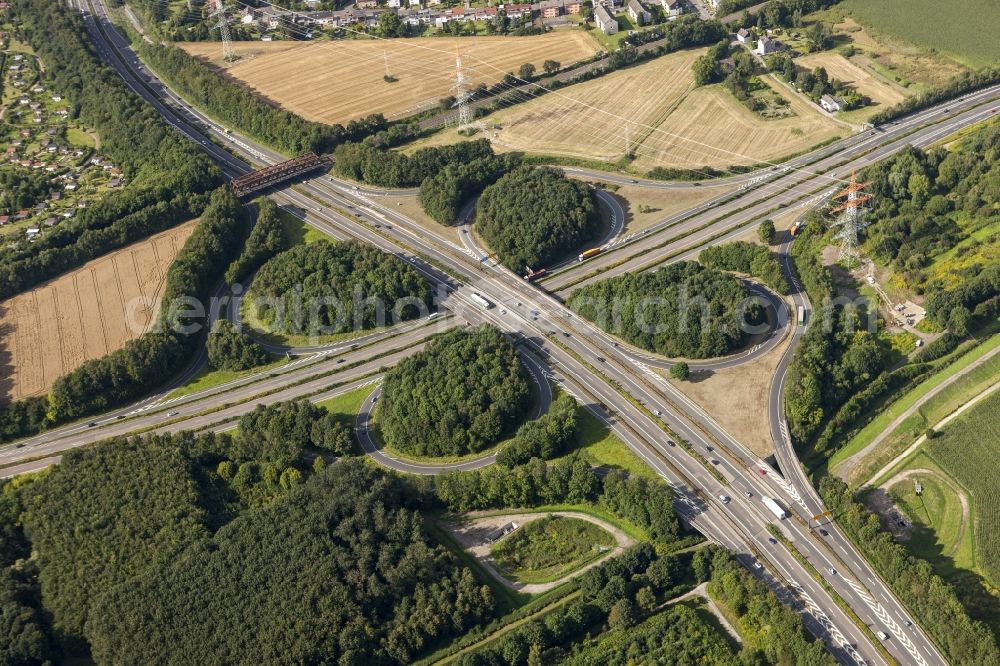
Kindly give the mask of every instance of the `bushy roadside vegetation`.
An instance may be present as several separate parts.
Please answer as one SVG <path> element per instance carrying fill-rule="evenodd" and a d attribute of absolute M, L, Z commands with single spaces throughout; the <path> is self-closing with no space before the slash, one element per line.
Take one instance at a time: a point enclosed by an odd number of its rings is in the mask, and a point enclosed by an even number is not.
<path fill-rule="evenodd" d="M 377 414 L 378 425 L 386 443 L 404 453 L 421 456 L 458 456 L 482 450 L 496 443 L 519 424 L 530 405 L 531 390 L 517 353 L 510 341 L 497 328 L 483 325 L 467 333 L 463 328 L 449 331 L 434 339 L 426 349 L 408 357 L 386 373 Z"/>
<path fill-rule="evenodd" d="M 497 463 L 507 467 L 511 467 L 528 462 L 532 458 L 552 459 L 560 455 L 574 442 L 577 435 L 577 402 L 570 394 L 562 394 L 550 404 L 548 411 L 539 418 L 529 421 L 520 426 L 512 440 L 497 454 Z"/>
<path fill-rule="evenodd" d="M 447 225 L 456 224 L 463 204 L 518 166 L 521 160 L 520 155 L 515 153 L 498 156 L 487 156 L 468 162 L 463 162 L 447 165 L 435 174 L 424 179 L 420 187 L 420 202 L 425 212 L 438 222 Z"/>
<path fill-rule="evenodd" d="M 703 358 L 724 355 L 740 347 L 748 339 L 740 323 L 757 324 L 763 322 L 763 311 L 759 304 L 747 301 L 750 295 L 746 287 L 737 279 L 720 271 L 691 262 L 682 261 L 663 266 L 654 271 L 630 273 L 600 281 L 576 290 L 567 303 L 574 311 L 609 332 L 636 346 L 670 357 Z"/>
<path fill-rule="evenodd" d="M 1000 67 L 989 67 L 973 72 L 963 72 L 944 85 L 936 88 L 932 88 L 912 96 L 908 97 L 898 104 L 874 115 L 869 119 L 872 124 L 883 124 L 903 116 L 974 91 L 1000 83 Z"/>
<path fill-rule="evenodd" d="M 480 139 L 445 146 L 423 148 L 410 155 L 385 149 L 373 141 L 343 144 L 337 148 L 334 154 L 336 174 L 349 179 L 386 187 L 417 187 L 427 178 L 434 175 L 449 165 L 457 165 L 494 156 L 488 140 Z"/>
<path fill-rule="evenodd" d="M 283 227 L 279 207 L 270 199 L 263 196 L 254 202 L 257 208 L 257 218 L 238 258 L 230 265 L 225 274 L 225 281 L 231 285 L 248 278 L 268 260 L 277 254 L 289 248 L 291 243 Z"/>
<path fill-rule="evenodd" d="M 101 138 L 101 152 L 123 171 L 127 185 L 53 228 L 34 242 L 10 243 L 0 249 L 0 298 L 11 296 L 112 250 L 195 217 L 208 202 L 204 194 L 221 184 L 221 174 L 197 148 L 170 128 L 151 107 L 130 91 L 116 74 L 93 53 L 80 15 L 55 0 L 16 0 L 9 11 L 20 21 L 16 33 L 33 47 L 45 64 L 45 80 L 68 99 L 71 115 L 83 125 L 95 129 Z"/>
<path fill-rule="evenodd" d="M 708 246 L 699 253 L 699 262 L 710 268 L 739 272 L 761 280 L 767 287 L 781 294 L 789 294 L 789 286 L 776 255 L 763 246 L 743 241 L 735 241 L 730 243 Z"/>
<path fill-rule="evenodd" d="M 247 370 L 253 367 L 267 363 L 270 358 L 263 348 L 247 334 L 225 319 L 220 319 L 213 326 L 206 340 L 206 347 L 208 362 L 212 368 L 233 371 Z"/>

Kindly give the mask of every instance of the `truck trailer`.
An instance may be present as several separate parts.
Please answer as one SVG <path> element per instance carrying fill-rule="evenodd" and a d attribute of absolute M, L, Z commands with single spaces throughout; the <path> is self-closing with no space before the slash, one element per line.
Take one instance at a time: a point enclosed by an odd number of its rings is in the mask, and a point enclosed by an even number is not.
<path fill-rule="evenodd" d="M 478 305 L 481 309 L 487 310 L 493 307 L 492 303 L 479 294 L 474 292 L 470 297 L 472 301 Z"/>
<path fill-rule="evenodd" d="M 592 248 L 594 249 L 587 250 L 579 255 L 578 260 L 582 262 L 583 261 L 598 254 L 602 251 L 601 248 Z"/>
<path fill-rule="evenodd" d="M 772 499 L 762 495 L 762 502 L 773 515 L 779 520 L 785 519 L 788 515 L 784 509 Z"/>

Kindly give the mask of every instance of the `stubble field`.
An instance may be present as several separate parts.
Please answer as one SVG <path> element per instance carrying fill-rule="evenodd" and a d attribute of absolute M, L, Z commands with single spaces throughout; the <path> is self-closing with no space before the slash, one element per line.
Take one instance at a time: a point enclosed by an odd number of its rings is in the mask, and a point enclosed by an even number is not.
<path fill-rule="evenodd" d="M 196 221 L 191 221 L 88 263 L 79 269 L 0 303 L 0 399 L 17 399 L 45 393 L 57 377 L 81 365 L 84 361 L 102 356 L 122 347 L 129 340 L 139 337 L 154 323 L 160 294 L 168 267 L 194 228 Z"/>
<path fill-rule="evenodd" d="M 629 150 L 635 153 L 634 169 L 645 172 L 657 166 L 688 169 L 710 166 L 723 169 L 733 165 L 757 164 L 803 151 L 828 140 L 847 135 L 850 130 L 822 114 L 769 79 L 764 78 L 788 100 L 795 116 L 767 121 L 741 104 L 719 84 L 695 88 L 690 65 L 705 49 L 695 49 L 678 52 L 583 83 L 574 85 L 484 118 L 483 130 L 498 151 L 517 151 L 614 163 L 625 156 L 627 132 Z M 424 146 L 446 144 L 466 139 L 450 128 L 406 147 L 407 152 Z"/>
<path fill-rule="evenodd" d="M 544 35 L 525 37 L 425 38 L 382 40 L 348 40 L 307 42 L 235 43 L 235 49 L 242 59 L 229 66 L 222 61 L 221 44 L 217 42 L 194 42 L 181 45 L 188 52 L 226 69 L 228 74 L 277 104 L 308 119 L 327 123 L 344 122 L 377 112 L 392 118 L 435 106 L 441 98 L 454 94 L 456 53 L 462 53 L 464 73 L 470 85 L 498 83 L 506 72 L 516 72 L 522 63 L 531 62 L 540 71 L 545 60 L 552 59 L 565 65 L 593 56 L 600 45 L 584 31 L 559 31 Z M 398 80 L 392 83 L 384 81 L 387 60 L 390 75 Z"/>
<path fill-rule="evenodd" d="M 900 102 L 912 93 L 900 85 L 894 84 L 870 71 L 862 68 L 838 53 L 827 51 L 807 55 L 796 59 L 796 65 L 812 70 L 817 67 L 824 67 L 831 77 L 843 81 L 856 89 L 860 93 L 869 97 L 879 106 L 891 106 Z M 871 107 L 874 111 L 879 107 Z"/>

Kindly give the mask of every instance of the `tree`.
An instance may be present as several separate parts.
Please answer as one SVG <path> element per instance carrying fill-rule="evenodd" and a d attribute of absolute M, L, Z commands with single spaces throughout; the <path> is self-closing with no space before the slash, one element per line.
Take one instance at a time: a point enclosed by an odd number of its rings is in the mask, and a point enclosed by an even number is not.
<path fill-rule="evenodd" d="M 534 75 L 536 70 L 535 66 L 531 63 L 525 63 L 520 66 L 519 71 L 519 75 L 520 79 L 525 80 L 531 80 Z"/>
<path fill-rule="evenodd" d="M 269 357 L 262 347 L 243 331 L 237 328 L 229 320 L 221 319 L 216 322 L 208 336 L 206 343 L 208 362 L 213 368 L 234 371 L 245 370 L 269 362 Z"/>
<path fill-rule="evenodd" d="M 767 245 L 773 245 L 776 240 L 776 232 L 774 223 L 772 219 L 767 219 L 758 226 L 758 237 L 761 242 Z"/>
<path fill-rule="evenodd" d="M 543 70 L 546 74 L 551 75 L 558 71 L 561 66 L 560 62 L 550 59 L 548 59 L 543 62 Z"/>
<path fill-rule="evenodd" d="M 948 330 L 958 337 L 965 337 L 968 333 L 968 328 L 971 318 L 971 314 L 968 308 L 962 306 L 953 308 L 948 319 Z"/>
<path fill-rule="evenodd" d="M 382 12 L 379 16 L 376 28 L 376 32 L 383 37 L 402 37 L 406 35 L 408 31 L 408 26 L 399 17 L 395 12 L 388 10 Z"/>
<path fill-rule="evenodd" d="M 611 608 L 608 617 L 608 624 L 611 629 L 626 629 L 635 625 L 638 620 L 638 614 L 632 601 L 628 599 L 618 599 Z"/>
<path fill-rule="evenodd" d="M 717 63 L 711 56 L 705 55 L 696 59 L 692 65 L 692 69 L 696 85 L 705 85 L 711 83 L 716 80 L 717 74 Z"/>
<path fill-rule="evenodd" d="M 638 590 L 636 594 L 636 602 L 638 606 L 644 613 L 648 613 L 655 609 L 656 605 L 656 596 L 652 589 L 648 585 Z"/>
<path fill-rule="evenodd" d="M 681 381 L 685 381 L 689 379 L 690 375 L 690 370 L 689 365 L 685 362 L 681 361 L 672 366 L 670 372 L 672 377 Z"/>

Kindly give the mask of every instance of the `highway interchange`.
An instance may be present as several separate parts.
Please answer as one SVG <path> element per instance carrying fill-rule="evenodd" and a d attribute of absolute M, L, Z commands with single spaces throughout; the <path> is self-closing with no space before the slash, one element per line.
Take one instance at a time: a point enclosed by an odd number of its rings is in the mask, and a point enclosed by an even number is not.
<path fill-rule="evenodd" d="M 22 464 L 0 470 L 5 476 L 57 462 L 60 452 L 109 437 L 150 430 L 226 429 L 255 404 L 306 396 L 315 401 L 378 381 L 382 369 L 420 348 L 431 334 L 457 325 L 490 323 L 509 333 L 518 344 L 533 374 L 545 376 L 579 399 L 677 490 L 680 512 L 699 532 L 738 554 L 746 564 L 763 563 L 760 573 L 789 603 L 802 610 L 808 626 L 843 663 L 887 664 L 873 632 L 884 631 L 890 638 L 880 644 L 899 664 L 946 664 L 938 650 L 834 523 L 823 524 L 828 536 L 809 528 L 811 517 L 823 511 L 822 503 L 797 461 L 788 438 L 781 406 L 785 370 L 802 329 L 790 325 L 787 306 L 774 302 L 774 327 L 764 344 L 739 358 L 712 361 L 733 364 L 769 351 L 789 334 L 793 341 L 781 360 L 769 398 L 769 414 L 780 472 L 760 460 L 651 368 L 669 366 L 669 362 L 629 348 L 571 313 L 560 301 L 498 265 L 483 264 L 475 251 L 430 232 L 378 201 L 383 192 L 322 175 L 270 193 L 276 201 L 317 229 L 333 237 L 369 243 L 406 260 L 435 286 L 437 307 L 452 314 L 400 325 L 337 345 L 293 351 L 307 354 L 276 370 L 177 399 L 166 398 L 166 391 L 131 407 L 95 418 L 96 425 L 73 424 L 0 449 L 0 465 Z M 587 283 L 598 266 L 607 277 L 697 255 L 698 246 L 740 235 L 779 206 L 807 209 L 829 194 L 851 170 L 876 161 L 907 145 L 925 145 L 990 115 L 1000 92 L 998 86 L 914 115 L 874 133 L 862 133 L 775 168 L 733 179 L 746 187 L 668 219 L 591 260 L 568 265 L 543 284 L 552 294 L 567 295 L 569 287 Z M 78 0 L 101 56 L 176 129 L 200 145 L 230 177 L 285 158 L 225 128 L 190 107 L 140 66 L 125 40 L 107 23 L 102 4 Z M 767 531 L 776 521 L 760 502 L 760 496 L 774 497 L 793 514 L 778 527 L 809 567 Z M 869 629 L 863 631 L 833 598 L 839 595 Z M 483 311 L 471 300 L 475 292 L 498 306 Z M 365 425 L 375 393 L 371 394 L 359 414 L 359 425 Z M 791 296 L 792 306 L 810 306 L 800 288 Z M 390 459 L 380 462 L 407 471 L 440 471 L 404 469 L 407 463 Z M 614 174 L 580 174 L 614 182 Z M 648 186 L 677 186 L 653 181 Z"/>

